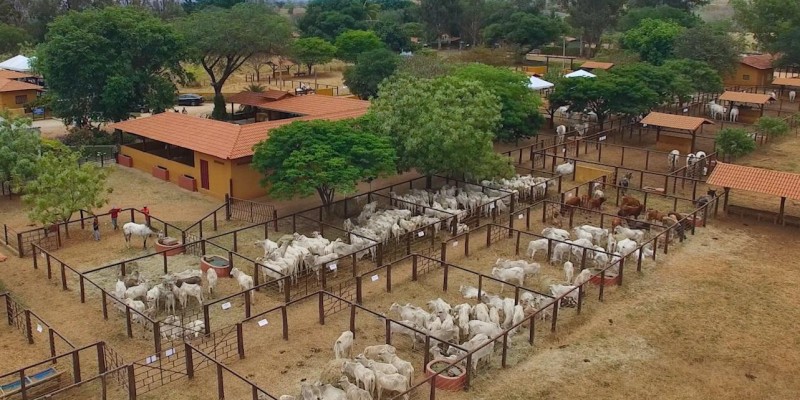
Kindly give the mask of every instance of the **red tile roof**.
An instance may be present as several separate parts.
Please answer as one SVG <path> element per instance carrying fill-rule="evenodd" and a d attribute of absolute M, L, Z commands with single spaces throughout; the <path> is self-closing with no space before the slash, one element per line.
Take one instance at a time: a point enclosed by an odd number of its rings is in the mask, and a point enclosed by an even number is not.
<path fill-rule="evenodd" d="M 774 59 L 771 55 L 767 54 L 760 54 L 758 55 L 752 55 L 743 57 L 740 61 L 741 63 L 752 67 L 758 69 L 764 70 L 773 68 L 772 63 Z"/>
<path fill-rule="evenodd" d="M 768 103 L 772 98 L 769 94 L 748 93 L 744 92 L 726 91 L 719 98 L 719 100 L 724 101 L 731 101 L 739 103 L 749 103 L 761 105 Z"/>
<path fill-rule="evenodd" d="M 21 79 L 34 77 L 35 76 L 28 73 L 24 73 L 15 71 L 7 70 L 0 70 L 0 78 L 16 80 Z"/>
<path fill-rule="evenodd" d="M 796 78 L 778 77 L 773 80 L 772 84 L 775 85 L 779 85 L 796 87 L 800 88 L 800 78 Z"/>
<path fill-rule="evenodd" d="M 287 97 L 294 96 L 292 93 L 283 91 L 273 90 L 269 90 L 264 92 L 256 92 L 244 91 L 226 97 L 225 99 L 226 103 L 230 103 L 247 105 L 259 107 L 267 103 L 282 99 Z"/>
<path fill-rule="evenodd" d="M 652 112 L 640 121 L 643 124 L 673 129 L 695 131 L 703 124 L 713 124 L 713 122 L 704 118 L 685 116 L 681 115 Z"/>
<path fill-rule="evenodd" d="M 252 146 L 268 138 L 270 130 L 299 120 L 313 120 L 317 119 L 336 120 L 359 117 L 367 112 L 369 101 L 317 95 L 305 95 L 269 103 L 271 110 L 273 105 L 278 105 L 282 109 L 295 110 L 288 112 L 296 113 L 300 110 L 314 113 L 306 116 L 242 125 L 235 124 L 171 112 L 110 124 L 111 128 L 207 154 L 223 159 L 235 159 L 249 156 L 253 154 Z M 288 105 L 280 104 L 292 101 Z"/>
<path fill-rule="evenodd" d="M 8 92 L 28 90 L 36 90 L 40 91 L 44 89 L 40 86 L 28 83 L 10 79 L 6 79 L 0 78 L 0 92 Z"/>
<path fill-rule="evenodd" d="M 800 174 L 772 170 L 733 164 L 723 163 L 718 162 L 707 180 L 707 184 L 722 187 L 726 187 L 759 193 L 800 200 Z"/>

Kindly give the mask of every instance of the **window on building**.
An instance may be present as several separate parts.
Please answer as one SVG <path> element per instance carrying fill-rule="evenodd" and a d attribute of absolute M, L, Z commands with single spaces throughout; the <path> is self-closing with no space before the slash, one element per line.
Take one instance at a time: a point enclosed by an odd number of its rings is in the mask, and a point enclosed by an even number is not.
<path fill-rule="evenodd" d="M 19 96 L 15 96 L 15 104 L 19 105 L 27 103 L 27 95 L 17 95 Z"/>
<path fill-rule="evenodd" d="M 749 80 L 750 80 L 750 75 L 746 74 L 742 76 L 742 79 L 746 81 Z"/>

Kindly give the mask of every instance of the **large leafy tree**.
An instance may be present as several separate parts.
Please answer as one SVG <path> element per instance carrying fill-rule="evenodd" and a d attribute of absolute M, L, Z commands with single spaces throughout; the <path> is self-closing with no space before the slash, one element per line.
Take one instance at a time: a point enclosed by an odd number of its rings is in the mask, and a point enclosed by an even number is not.
<path fill-rule="evenodd" d="M 275 197 L 289 199 L 296 196 L 305 197 L 317 193 L 326 206 L 331 204 L 336 193 L 346 194 L 355 192 L 358 182 L 370 178 L 377 178 L 395 172 L 395 150 L 389 138 L 359 129 L 353 124 L 347 121 L 335 121 L 316 120 L 294 122 L 271 131 L 269 139 L 255 146 L 252 164 L 254 168 L 265 175 L 262 184 L 269 187 L 269 194 Z"/>
<path fill-rule="evenodd" d="M 500 125 L 496 132 L 495 139 L 504 142 L 514 142 L 533 136 L 543 124 L 544 120 L 539 110 L 542 101 L 537 94 L 528 88 L 529 78 L 525 75 L 506 68 L 501 68 L 475 63 L 460 67 L 455 71 L 454 76 L 466 80 L 478 82 L 499 98 L 501 105 L 501 118 Z"/>
<path fill-rule="evenodd" d="M 58 222 L 68 222 L 74 213 L 82 209 L 93 209 L 101 207 L 107 203 L 107 197 L 112 188 L 105 187 L 108 171 L 92 163 L 79 164 L 80 154 L 64 148 L 58 150 L 46 153 L 38 160 L 35 170 L 35 178 L 27 183 L 24 188 L 25 194 L 22 198 L 29 209 L 29 218 L 33 221 L 44 224 L 50 224 Z"/>
<path fill-rule="evenodd" d="M 794 28 L 787 32 L 783 33 L 776 43 L 775 48 L 781 53 L 781 57 L 777 61 L 777 65 L 790 66 L 800 65 L 800 45 L 797 44 L 800 43 L 800 21 L 798 21 Z"/>
<path fill-rule="evenodd" d="M 713 93 L 720 93 L 724 90 L 721 75 L 707 64 L 703 62 L 686 59 L 675 59 L 668 60 L 660 67 L 668 71 L 672 71 L 685 77 L 691 84 L 694 92 Z"/>
<path fill-rule="evenodd" d="M 724 74 L 734 71 L 738 62 L 741 49 L 738 42 L 733 39 L 727 32 L 716 31 L 708 25 L 701 25 L 696 27 L 685 30 L 675 38 L 674 49 L 674 53 L 677 58 L 681 58 L 705 62 L 720 73 Z"/>
<path fill-rule="evenodd" d="M 675 86 L 677 75 L 674 71 L 647 63 L 640 62 L 629 64 L 616 66 L 609 72 L 613 75 L 620 77 L 629 78 L 634 80 L 640 82 L 657 94 L 659 103 L 663 103 L 671 98 L 675 91 Z M 680 83 L 688 85 L 687 81 L 681 79 Z M 691 89 L 681 89 L 680 92 L 691 91 Z"/>
<path fill-rule="evenodd" d="M 619 20 L 617 27 L 618 31 L 623 32 L 635 28 L 645 19 L 668 20 L 687 28 L 691 28 L 699 25 L 703 23 L 702 19 L 695 14 L 682 9 L 672 7 L 664 5 L 660 5 L 655 7 L 645 7 L 629 9 Z"/>
<path fill-rule="evenodd" d="M 17 187 L 35 176 L 35 165 L 41 151 L 41 143 L 39 135 L 31 128 L 30 120 L 16 117 L 3 113 L 0 117 L 0 182 L 14 182 Z"/>
<path fill-rule="evenodd" d="M 595 113 L 601 129 L 603 129 L 604 123 L 612 113 L 617 113 L 629 115 L 637 115 L 646 112 L 659 103 L 659 95 L 654 91 L 633 77 L 609 74 L 602 74 L 595 78 L 577 78 L 565 79 L 555 88 L 554 93 L 559 99 L 569 105 L 571 110 L 587 110 Z"/>
<path fill-rule="evenodd" d="M 351 92 L 364 99 L 377 96 L 379 84 L 385 79 L 394 74 L 398 67 L 400 61 L 399 56 L 386 49 L 376 49 L 360 54 L 355 65 L 347 68 L 344 72 L 344 83 L 349 87 Z"/>
<path fill-rule="evenodd" d="M 218 119 L 226 119 L 224 98 L 222 94 L 223 87 L 228 78 L 255 54 L 275 54 L 280 49 L 285 48 L 291 37 L 291 27 L 286 19 L 278 15 L 271 9 L 261 4 L 243 3 L 236 5 L 229 9 L 209 8 L 193 13 L 178 23 L 179 30 L 184 36 L 189 47 L 189 54 L 191 59 L 201 65 L 210 77 L 211 85 L 215 92 L 213 118 Z"/>
<path fill-rule="evenodd" d="M 675 40 L 682 32 L 683 28 L 675 22 L 669 21 L 649 19 L 643 19 L 637 27 L 624 33 L 621 40 L 623 47 L 630 49 L 638 53 L 641 60 L 655 65 L 659 65 L 672 55 Z"/>
<path fill-rule="evenodd" d="M 405 57 L 400 61 L 399 71 L 407 75 L 419 78 L 425 78 L 430 79 L 448 75 L 453 69 L 454 65 L 441 58 L 434 52 L 430 52 L 420 51 L 409 57 Z"/>
<path fill-rule="evenodd" d="M 356 0 L 313 0 L 308 4 L 305 15 L 298 22 L 298 26 L 305 36 L 316 36 L 332 42 L 342 33 L 348 30 L 362 30 L 368 28 L 367 18 L 369 18 L 367 6 L 368 2 Z"/>
<path fill-rule="evenodd" d="M 559 19 L 545 16 L 535 12 L 515 12 L 507 19 L 492 24 L 487 26 L 484 31 L 485 38 L 489 41 L 503 41 L 515 46 L 519 54 L 525 54 L 536 48 L 548 43 L 553 42 L 565 32 L 566 26 Z"/>
<path fill-rule="evenodd" d="M 387 46 L 392 50 L 397 52 L 410 50 L 413 46 L 410 38 L 411 36 L 404 30 L 402 25 L 398 23 L 390 21 L 378 21 L 373 27 L 374 32 L 380 39 Z"/>
<path fill-rule="evenodd" d="M 734 10 L 734 17 L 738 23 L 752 33 L 762 47 L 773 52 L 790 50 L 796 47 L 797 42 L 782 43 L 788 46 L 782 46 L 781 38 L 785 38 L 800 25 L 800 2 L 780 0 L 731 0 Z"/>
<path fill-rule="evenodd" d="M 716 146 L 718 151 L 728 158 L 737 158 L 756 150 L 756 144 L 754 140 L 745 129 L 739 128 L 723 128 L 716 136 Z"/>
<path fill-rule="evenodd" d="M 494 152 L 492 140 L 501 118 L 501 107 L 499 99 L 480 83 L 450 76 L 433 79 L 422 79 L 401 75 L 382 84 L 379 97 L 373 103 L 370 111 L 378 129 L 385 135 L 391 138 L 397 149 L 399 170 L 415 169 L 426 175 L 441 174 L 479 180 L 511 175 L 513 171 L 509 159 Z"/>
<path fill-rule="evenodd" d="M 436 38 L 438 48 L 441 49 L 441 37 L 443 34 L 456 35 L 458 31 L 458 23 L 461 13 L 461 7 L 460 0 L 420 0 L 420 14 L 422 21 L 425 25 L 429 34 Z"/>
<path fill-rule="evenodd" d="M 0 54 L 14 54 L 18 53 L 21 44 L 31 40 L 31 38 L 25 30 L 8 24 L 0 23 Z"/>
<path fill-rule="evenodd" d="M 711 0 L 629 0 L 629 6 L 634 7 L 648 7 L 667 6 L 680 9 L 687 11 L 691 11 L 709 4 Z"/>
<path fill-rule="evenodd" d="M 57 99 L 52 104 L 53 110 L 67 122 L 82 126 L 90 125 L 91 121 L 105 122 L 125 120 L 142 103 L 156 110 L 163 110 L 173 104 L 176 90 L 171 78 L 175 74 L 182 74 L 182 69 L 179 63 L 184 53 L 181 39 L 170 26 L 145 11 L 134 8 L 107 7 L 102 9 L 70 13 L 58 18 L 51 25 L 45 41 L 38 49 L 36 68 L 46 77 L 50 93 Z"/>
<path fill-rule="evenodd" d="M 334 45 L 321 38 L 315 37 L 301 38 L 293 42 L 290 47 L 290 53 L 295 61 L 306 66 L 308 70 L 308 74 L 312 74 L 312 69 L 314 65 L 323 64 L 333 60 L 337 50 Z"/>
<path fill-rule="evenodd" d="M 565 6 L 569 14 L 567 21 L 574 29 L 580 32 L 583 40 L 589 47 L 589 54 L 590 59 L 600 47 L 600 41 L 604 32 L 614 27 L 623 7 L 625 0 L 562 0 L 563 5 Z"/>
<path fill-rule="evenodd" d="M 337 50 L 337 58 L 347 62 L 355 62 L 360 54 L 369 51 L 386 47 L 379 37 L 373 31 L 351 30 L 343 33 L 338 36 L 334 44 Z"/>

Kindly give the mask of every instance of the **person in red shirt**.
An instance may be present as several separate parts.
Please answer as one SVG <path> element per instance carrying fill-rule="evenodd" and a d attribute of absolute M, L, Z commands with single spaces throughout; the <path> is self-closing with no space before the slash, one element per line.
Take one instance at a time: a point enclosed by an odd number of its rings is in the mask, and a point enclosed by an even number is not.
<path fill-rule="evenodd" d="M 144 206 L 141 211 L 144 214 L 145 218 L 146 225 L 149 227 L 151 227 L 150 220 L 150 212 L 147 206 Z"/>
<path fill-rule="evenodd" d="M 118 218 L 119 212 L 122 210 L 116 206 L 114 206 L 109 212 L 111 219 L 113 230 L 117 230 L 118 228 Z"/>

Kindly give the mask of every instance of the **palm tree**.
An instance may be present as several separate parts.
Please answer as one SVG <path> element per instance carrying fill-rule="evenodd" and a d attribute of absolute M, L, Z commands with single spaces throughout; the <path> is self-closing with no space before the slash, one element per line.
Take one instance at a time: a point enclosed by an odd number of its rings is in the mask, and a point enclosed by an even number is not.
<path fill-rule="evenodd" d="M 257 93 L 261 93 L 265 92 L 266 88 L 263 86 L 259 84 L 249 84 L 245 89 L 245 91 Z"/>

